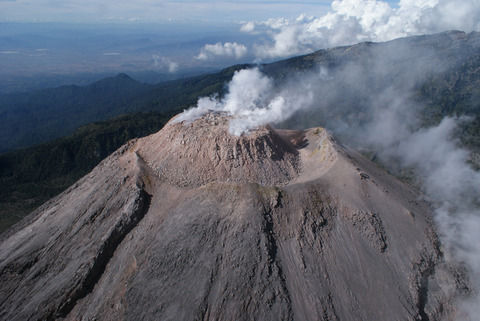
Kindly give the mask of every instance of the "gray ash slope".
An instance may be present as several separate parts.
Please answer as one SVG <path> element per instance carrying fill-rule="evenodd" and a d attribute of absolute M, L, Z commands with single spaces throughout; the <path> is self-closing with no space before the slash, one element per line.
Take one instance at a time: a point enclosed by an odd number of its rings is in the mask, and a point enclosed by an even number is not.
<path fill-rule="evenodd" d="M 209 114 L 189 124 L 170 122 L 158 133 L 126 144 L 65 192 L 45 204 L 1 238 L 0 249 L 0 320 L 367 320 L 431 320 L 450 319 L 455 316 L 454 298 L 465 285 L 456 270 L 444 262 L 439 241 L 431 221 L 431 210 L 415 191 L 395 179 L 353 151 L 338 145 L 322 127 L 301 131 L 275 130 L 266 126 L 239 137 L 228 135 L 228 116 Z"/>

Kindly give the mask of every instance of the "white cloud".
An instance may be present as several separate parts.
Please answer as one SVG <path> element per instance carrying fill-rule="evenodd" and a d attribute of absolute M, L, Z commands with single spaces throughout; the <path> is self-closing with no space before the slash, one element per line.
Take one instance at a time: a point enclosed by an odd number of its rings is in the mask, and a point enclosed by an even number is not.
<path fill-rule="evenodd" d="M 153 63 L 154 67 L 160 69 L 165 69 L 169 72 L 171 73 L 175 73 L 178 69 L 179 67 L 178 63 L 174 62 L 170 58 L 157 55 L 152 55 Z"/>
<path fill-rule="evenodd" d="M 309 17 L 303 14 L 295 20 L 281 18 L 257 22 L 250 21 L 242 25 L 241 31 L 252 33 L 263 33 L 269 36 L 270 40 L 264 43 L 256 45 L 255 52 L 258 58 L 273 58 L 290 56 L 306 53 L 323 48 L 357 43 L 363 41 L 385 41 L 400 37 L 412 35 L 438 32 L 453 29 L 471 31 L 480 29 L 480 5 L 479 0 L 401 0 L 397 7 L 391 7 L 386 1 L 372 0 L 334 0 L 328 13 L 319 17 Z"/>
<path fill-rule="evenodd" d="M 253 31 L 255 27 L 255 23 L 251 21 L 249 22 L 247 22 L 242 25 L 240 30 L 243 32 L 251 32 Z"/>
<path fill-rule="evenodd" d="M 206 44 L 201 50 L 198 56 L 194 58 L 201 60 L 208 60 L 217 57 L 229 57 L 239 59 L 245 56 L 248 51 L 246 46 L 242 44 L 239 44 L 235 42 L 231 42 L 221 43 L 219 42 L 215 44 Z"/>

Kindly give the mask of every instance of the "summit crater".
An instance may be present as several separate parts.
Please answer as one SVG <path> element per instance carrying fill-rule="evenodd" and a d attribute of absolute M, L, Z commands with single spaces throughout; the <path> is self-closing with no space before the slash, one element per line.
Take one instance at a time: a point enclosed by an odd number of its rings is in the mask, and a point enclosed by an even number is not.
<path fill-rule="evenodd" d="M 173 119 L 161 131 L 137 143 L 136 152 L 154 171 L 157 175 L 178 186 L 189 187 L 200 186 L 214 181 L 219 182 L 234 182 L 241 183 L 252 182 L 264 185 L 284 185 L 298 176 L 301 170 L 300 155 L 294 140 L 289 138 L 302 133 L 299 131 L 285 135 L 266 125 L 238 136 L 229 133 L 229 123 L 230 117 L 222 113 L 211 112 L 191 122 L 178 122 Z"/>

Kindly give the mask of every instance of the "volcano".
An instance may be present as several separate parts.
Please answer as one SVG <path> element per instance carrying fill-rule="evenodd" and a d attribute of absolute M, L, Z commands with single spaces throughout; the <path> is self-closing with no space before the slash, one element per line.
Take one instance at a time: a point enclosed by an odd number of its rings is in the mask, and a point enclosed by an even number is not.
<path fill-rule="evenodd" d="M 127 143 L 66 191 L 42 206 L 2 236 L 0 248 L 0 319 L 5 320 L 401 320 L 436 320 L 453 317 L 455 310 L 454 299 L 463 283 L 459 271 L 445 262 L 432 220 L 431 208 L 418 191 L 399 181 L 354 151 L 336 142 L 324 128 L 314 128 L 302 131 L 279 130 L 264 126 L 239 136 L 229 134 L 229 115 L 210 113 L 192 122 L 171 121 L 158 133 Z"/>

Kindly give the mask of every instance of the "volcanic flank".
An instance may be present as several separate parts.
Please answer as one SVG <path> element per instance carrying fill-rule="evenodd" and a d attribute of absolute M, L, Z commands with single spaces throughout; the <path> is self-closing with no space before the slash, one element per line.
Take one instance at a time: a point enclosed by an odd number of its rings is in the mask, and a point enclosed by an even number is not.
<path fill-rule="evenodd" d="M 92 172 L 62 194 L 46 203 L 17 226 L 2 236 L 0 248 L 0 320 L 391 320 L 437 320 L 454 314 L 453 299 L 462 282 L 455 270 L 443 262 L 438 240 L 431 222 L 429 205 L 419 199 L 417 192 L 396 180 L 356 153 L 338 145 L 322 127 L 301 131 L 276 130 L 265 126 L 241 136 L 233 136 L 228 133 L 228 116 L 210 113 L 190 123 L 172 121 L 156 134 L 127 143 L 96 167 Z"/>

